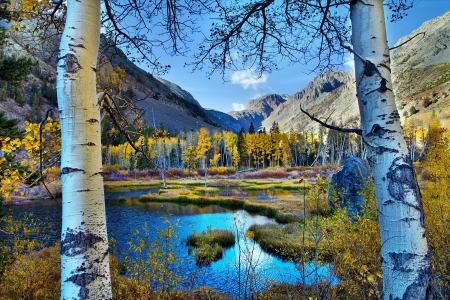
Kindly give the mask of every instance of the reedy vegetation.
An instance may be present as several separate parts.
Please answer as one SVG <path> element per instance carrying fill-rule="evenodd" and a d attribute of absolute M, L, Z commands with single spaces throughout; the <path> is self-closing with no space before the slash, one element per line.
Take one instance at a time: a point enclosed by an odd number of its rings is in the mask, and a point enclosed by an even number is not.
<path fill-rule="evenodd" d="M 380 299 L 382 282 L 379 254 L 380 249 L 379 230 L 373 189 L 370 185 L 364 190 L 365 208 L 363 214 L 352 220 L 343 209 L 338 209 L 328 216 L 317 215 L 302 222 L 273 227 L 267 226 L 251 228 L 245 235 L 257 241 L 264 239 L 275 246 L 274 240 L 283 242 L 274 248 L 279 255 L 298 263 L 301 271 L 301 266 L 311 260 L 318 262 L 331 262 L 335 274 L 339 279 L 338 285 L 332 287 L 324 283 L 320 283 L 307 287 L 284 285 L 277 285 L 254 296 L 261 299 L 301 299 L 305 296 L 332 299 Z M 450 275 L 448 267 L 450 243 L 447 217 L 450 212 L 450 205 L 447 198 L 449 192 L 446 188 L 450 172 L 448 135 L 435 116 L 430 120 L 427 145 L 422 162 L 416 163 L 423 186 L 422 190 L 426 215 L 427 231 L 430 245 L 434 278 L 434 288 L 439 299 L 447 299 L 450 294 Z M 165 274 L 163 270 L 174 260 L 173 253 L 162 251 L 171 247 L 170 238 L 176 231 L 176 225 L 167 224 L 166 229 L 161 230 L 159 234 L 162 243 L 156 244 L 141 238 L 130 241 L 130 249 L 135 255 L 121 263 L 113 258 L 112 267 L 114 296 L 118 299 L 144 299 L 150 295 L 164 299 L 186 299 L 190 297 L 201 300 L 208 296 L 218 299 L 225 296 L 206 289 L 187 291 L 176 291 L 180 273 Z M 9 256 L 9 250 L 3 252 L 8 260 L 4 260 L 4 272 L 2 277 L 0 298 L 20 298 L 26 295 L 34 295 L 32 299 L 56 299 L 59 294 L 58 274 L 53 271 L 58 268 L 57 249 L 46 249 L 38 253 L 28 251 L 35 248 L 32 243 L 22 247 L 14 246 L 17 250 L 13 256 Z M 327 197 L 323 192 L 327 186 L 325 182 L 320 180 L 313 187 L 308 197 L 312 207 Z M 4 217 L 2 230 L 11 233 L 17 232 L 22 227 L 15 223 L 16 229 L 12 228 L 12 220 Z M 158 291 L 143 283 L 151 279 L 164 281 Z M 131 278 L 120 275 L 124 264 L 135 276 Z M 50 285 L 39 283 L 39 278 L 54 278 Z M 26 239 L 19 235 L 14 235 L 19 243 L 28 243 Z M 156 273 L 151 276 L 148 272 Z"/>

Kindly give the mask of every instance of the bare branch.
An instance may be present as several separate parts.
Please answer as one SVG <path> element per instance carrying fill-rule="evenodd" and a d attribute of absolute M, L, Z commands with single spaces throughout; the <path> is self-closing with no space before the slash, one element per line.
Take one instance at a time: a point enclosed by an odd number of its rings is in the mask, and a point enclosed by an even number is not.
<path fill-rule="evenodd" d="M 406 41 L 397 46 L 393 47 L 389 49 L 390 51 L 395 49 L 399 48 L 408 43 L 415 38 L 421 34 L 423 39 L 425 35 L 425 32 L 421 32 L 417 34 Z"/>
<path fill-rule="evenodd" d="M 327 124 L 327 123 L 322 121 L 311 115 L 300 106 L 300 110 L 305 114 L 312 120 L 327 128 L 341 132 L 348 133 L 354 133 L 358 135 L 362 135 L 362 129 L 357 128 L 355 129 L 351 129 L 338 127 L 331 125 Z"/>

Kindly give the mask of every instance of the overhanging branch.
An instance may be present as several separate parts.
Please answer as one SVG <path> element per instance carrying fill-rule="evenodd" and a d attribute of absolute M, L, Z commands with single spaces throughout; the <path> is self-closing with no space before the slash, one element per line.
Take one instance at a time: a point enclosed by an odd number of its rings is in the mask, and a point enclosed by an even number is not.
<path fill-rule="evenodd" d="M 327 128 L 341 132 L 348 133 L 354 133 L 358 135 L 362 135 L 362 129 L 356 128 L 355 129 L 343 128 L 327 124 L 327 123 L 320 120 L 310 114 L 306 111 L 300 106 L 300 110 L 305 114 L 312 120 Z"/>
<path fill-rule="evenodd" d="M 420 35 L 423 35 L 422 39 L 425 36 L 425 32 L 421 32 L 417 34 L 406 41 L 397 46 L 394 47 L 389 49 L 390 51 L 394 49 L 396 49 L 408 43 L 415 38 Z"/>

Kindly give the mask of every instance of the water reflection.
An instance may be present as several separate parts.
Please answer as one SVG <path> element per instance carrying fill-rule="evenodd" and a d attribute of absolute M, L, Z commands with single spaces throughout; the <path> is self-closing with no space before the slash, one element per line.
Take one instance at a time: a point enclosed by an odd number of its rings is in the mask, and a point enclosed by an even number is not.
<path fill-rule="evenodd" d="M 311 264 L 306 267 L 310 276 L 303 279 L 295 264 L 290 262 L 284 262 L 278 258 L 266 253 L 255 243 L 245 236 L 246 230 L 253 224 L 267 224 L 275 221 L 263 216 L 251 215 L 241 210 L 237 211 L 224 208 L 214 205 L 200 207 L 195 205 L 180 205 L 172 203 L 141 203 L 135 199 L 119 200 L 119 196 L 129 195 L 131 193 L 144 193 L 144 191 L 129 190 L 106 194 L 106 207 L 108 234 L 117 240 L 117 256 L 122 259 L 128 255 L 134 256 L 130 252 L 128 242 L 135 238 L 136 229 L 142 229 L 145 223 L 148 223 L 150 243 L 156 239 L 157 228 L 164 229 L 164 219 L 168 219 L 171 225 L 178 224 L 178 235 L 174 241 L 173 251 L 175 251 L 181 262 L 177 268 L 186 280 L 182 284 L 188 289 L 207 285 L 220 291 L 226 291 L 234 296 L 247 294 L 251 289 L 261 289 L 276 282 L 290 283 L 305 282 L 310 285 L 319 275 L 327 278 L 331 281 L 337 281 L 329 273 L 329 267 Z M 224 251 L 223 258 L 207 266 L 200 267 L 196 265 L 195 258 L 189 254 L 186 244 L 187 236 L 195 232 L 204 231 L 210 229 L 225 229 L 233 231 L 237 237 L 237 242 L 234 247 Z M 54 232 L 51 237 L 52 242 L 59 240 L 60 233 L 61 207 L 52 200 L 38 200 L 30 207 L 13 207 L 14 214 L 18 217 L 26 212 L 32 212 L 37 220 L 51 219 L 46 226 L 53 228 Z"/>

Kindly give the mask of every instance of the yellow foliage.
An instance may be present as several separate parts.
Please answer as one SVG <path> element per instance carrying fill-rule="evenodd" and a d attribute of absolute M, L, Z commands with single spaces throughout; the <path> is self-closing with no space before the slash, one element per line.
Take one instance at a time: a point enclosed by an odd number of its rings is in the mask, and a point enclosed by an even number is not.
<path fill-rule="evenodd" d="M 335 275 L 339 277 L 340 281 L 336 287 L 335 291 L 340 299 L 378 299 L 382 292 L 382 285 L 380 255 L 380 251 L 381 245 L 379 235 L 379 228 L 376 210 L 376 202 L 372 186 L 365 188 L 363 195 L 366 202 L 363 215 L 357 216 L 355 221 L 348 217 L 346 210 L 340 209 L 335 212 L 331 217 L 324 220 L 322 227 L 322 231 L 324 235 L 324 247 L 330 251 L 330 255 L 333 259 L 334 269 Z"/>
<path fill-rule="evenodd" d="M 0 195 L 9 200 L 12 192 L 18 190 L 20 184 L 24 184 L 29 175 L 37 171 L 40 165 L 40 153 L 39 124 L 33 123 L 25 122 L 25 137 L 21 140 L 16 138 L 14 139 L 0 136 L 1 151 L 3 152 L 3 156 L 0 160 L 0 168 L 2 172 L 0 172 Z M 43 145 L 42 150 L 43 160 L 47 160 L 53 157 L 57 157 L 60 150 L 60 125 L 59 120 L 54 120 L 50 117 L 42 129 L 42 135 Z"/>
<path fill-rule="evenodd" d="M 450 188 L 449 184 L 450 178 L 450 151 L 449 138 L 445 129 L 441 125 L 437 118 L 432 117 L 429 124 L 429 142 L 425 151 L 422 163 L 423 170 L 421 177 L 426 180 L 424 186 L 421 190 L 427 233 L 427 239 L 430 247 L 432 268 L 435 279 L 433 282 L 437 291 L 447 300 L 450 296 L 450 234 L 449 230 L 450 226 L 450 200 L 449 202 Z"/>

